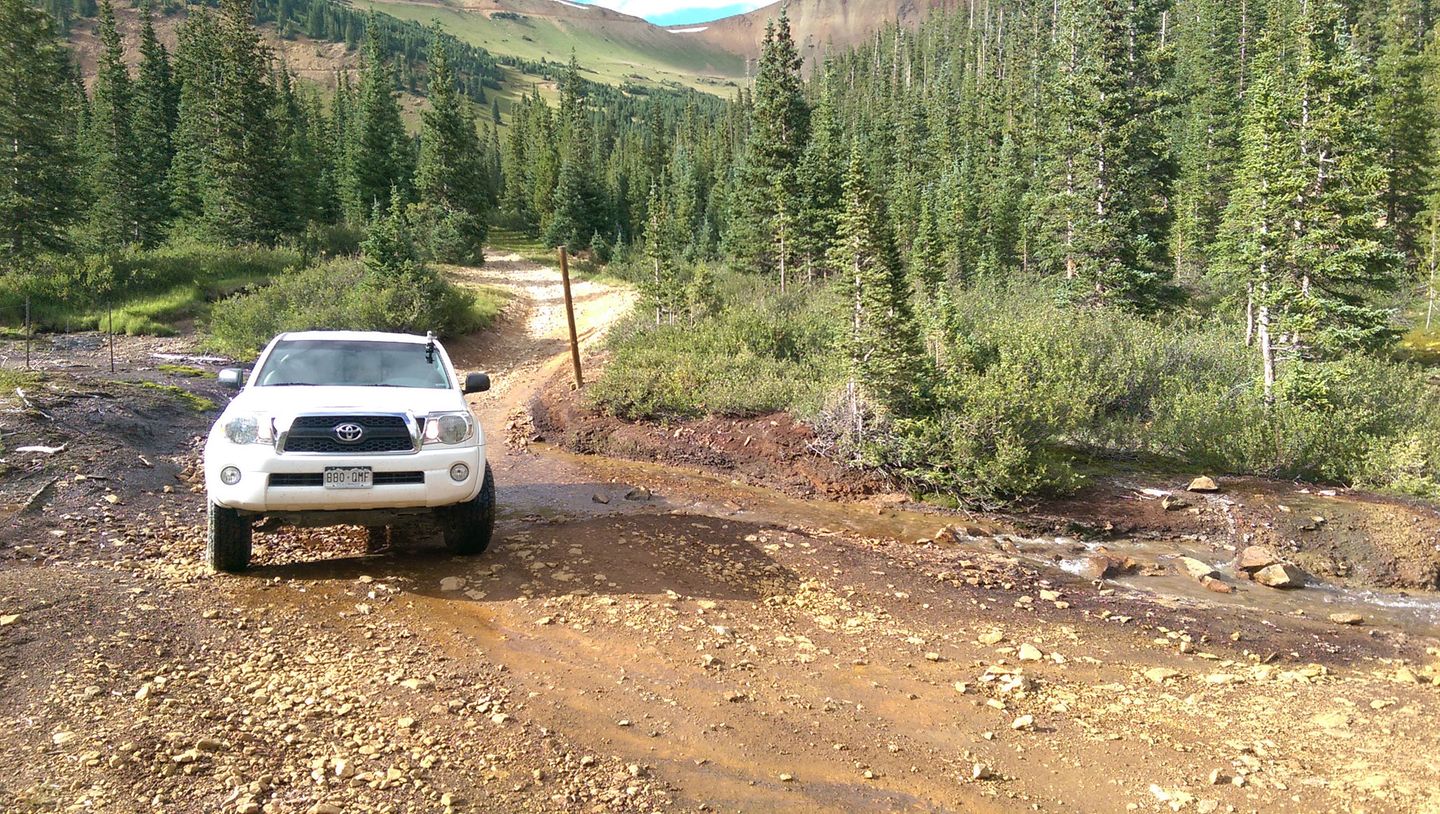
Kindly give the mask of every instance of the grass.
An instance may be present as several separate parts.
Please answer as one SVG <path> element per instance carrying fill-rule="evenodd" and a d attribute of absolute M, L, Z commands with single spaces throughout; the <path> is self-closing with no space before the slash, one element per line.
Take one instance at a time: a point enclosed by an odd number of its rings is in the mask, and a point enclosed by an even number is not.
<path fill-rule="evenodd" d="M 166 363 L 158 366 L 156 370 L 168 374 L 186 378 L 216 378 L 216 374 L 197 367 L 175 364 Z"/>
<path fill-rule="evenodd" d="M 725 93 L 731 81 L 743 79 L 745 66 L 743 58 L 682 35 L 622 22 L 598 19 L 592 22 L 574 18 L 521 15 L 519 19 L 493 17 L 456 8 L 400 2 L 376 2 L 372 0 L 356 6 L 378 10 L 402 20 L 411 20 L 426 26 L 433 20 L 459 39 L 498 54 L 530 61 L 547 61 L 564 64 L 573 52 L 588 79 L 613 84 L 679 85 L 710 93 Z"/>
<path fill-rule="evenodd" d="M 492 227 L 487 235 L 488 253 L 493 255 L 516 254 L 525 259 L 535 263 L 550 266 L 558 265 L 557 251 L 552 247 L 545 246 L 538 237 L 532 237 L 514 229 Z"/>
<path fill-rule="evenodd" d="M 1401 345 L 1402 354 L 1419 363 L 1428 366 L 1440 366 L 1440 324 L 1436 324 L 1427 330 L 1422 322 L 1415 327 L 1402 338 Z"/>
<path fill-rule="evenodd" d="M 191 409 L 197 412 L 208 412 L 216 409 L 217 405 L 210 399 L 199 395 L 176 385 L 148 381 L 138 382 L 137 386 L 143 389 L 155 391 L 169 396 L 183 403 Z"/>

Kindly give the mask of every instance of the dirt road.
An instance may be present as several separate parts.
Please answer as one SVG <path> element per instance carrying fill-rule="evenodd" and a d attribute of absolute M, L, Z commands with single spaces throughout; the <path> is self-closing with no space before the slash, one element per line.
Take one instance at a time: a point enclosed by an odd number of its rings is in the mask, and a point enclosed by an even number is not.
<path fill-rule="evenodd" d="M 557 274 L 514 257 L 499 257 L 464 278 L 513 289 L 517 300 L 496 329 L 451 346 L 460 366 L 492 371 L 497 389 L 474 400 L 487 429 L 503 508 L 496 544 L 479 559 L 450 558 L 433 538 L 412 539 L 390 553 L 366 557 L 356 532 L 287 531 L 257 536 L 256 569 L 241 577 L 208 575 L 200 566 L 202 497 L 184 479 L 196 463 L 189 441 L 210 419 L 158 403 L 120 405 L 58 387 L 0 407 L 7 444 L 69 440 L 70 449 L 35 461 L 10 452 L 9 480 L 49 492 L 0 524 L 0 810 L 197 811 L 1262 811 L 1440 811 L 1434 630 L 1376 624 L 1340 626 L 1317 614 L 1141 592 L 1114 582 L 1088 582 L 1023 556 L 1012 537 L 983 534 L 942 543 L 912 542 L 941 521 L 872 504 L 806 502 L 702 472 L 564 454 L 532 439 L 524 411 L 533 394 L 568 366 Z M 587 280 L 576 287 L 577 315 L 589 349 L 630 305 L 630 293 Z M 183 430 L 151 433 L 140 451 L 82 456 L 81 432 L 137 424 L 136 410 Z"/>

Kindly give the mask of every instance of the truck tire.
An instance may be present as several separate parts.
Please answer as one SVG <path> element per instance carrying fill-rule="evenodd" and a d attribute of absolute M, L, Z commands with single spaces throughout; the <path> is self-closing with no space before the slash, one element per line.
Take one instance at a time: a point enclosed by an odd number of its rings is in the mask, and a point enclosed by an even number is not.
<path fill-rule="evenodd" d="M 485 468 L 483 485 L 478 495 L 470 501 L 444 508 L 440 518 L 446 547 L 455 554 L 472 555 L 484 552 L 492 540 L 495 521 L 496 495 L 491 466 L 487 463 Z"/>
<path fill-rule="evenodd" d="M 207 501 L 208 515 L 208 525 L 206 555 L 208 566 L 217 571 L 231 573 L 241 572 L 249 566 L 252 550 L 252 525 L 249 519 L 241 517 L 236 510 L 222 507 Z"/>

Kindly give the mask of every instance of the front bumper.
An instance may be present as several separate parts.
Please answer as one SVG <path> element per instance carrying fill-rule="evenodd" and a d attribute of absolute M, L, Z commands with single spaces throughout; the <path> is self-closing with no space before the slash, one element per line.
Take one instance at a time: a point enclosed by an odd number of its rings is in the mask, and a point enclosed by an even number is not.
<path fill-rule="evenodd" d="M 205 482 L 209 499 L 219 506 L 253 513 L 339 511 L 444 507 L 472 500 L 484 485 L 485 445 L 423 449 L 416 453 L 357 455 L 313 453 L 277 454 L 271 446 L 260 444 L 238 445 L 212 437 L 206 447 L 204 459 Z M 318 475 L 327 467 L 370 467 L 380 481 L 385 473 L 423 473 L 423 483 L 378 483 L 369 489 L 327 489 L 319 485 L 271 485 L 271 475 Z M 228 465 L 240 470 L 241 478 L 235 485 L 225 485 L 218 475 Z M 449 469 L 458 462 L 469 467 L 469 476 L 461 482 L 453 480 Z"/>

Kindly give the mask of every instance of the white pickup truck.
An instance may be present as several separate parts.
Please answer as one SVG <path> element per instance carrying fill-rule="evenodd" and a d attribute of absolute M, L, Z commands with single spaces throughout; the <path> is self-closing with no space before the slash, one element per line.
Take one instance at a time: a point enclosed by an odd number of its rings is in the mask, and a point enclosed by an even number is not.
<path fill-rule="evenodd" d="M 208 510 L 207 561 L 216 571 L 241 572 L 250 564 L 252 531 L 257 520 L 300 526 L 362 525 L 372 538 L 418 515 L 433 515 L 441 526 L 446 546 L 460 554 L 480 553 L 489 545 L 495 521 L 495 486 L 485 453 L 484 432 L 466 404 L 465 395 L 490 389 L 487 374 L 471 373 L 461 382 L 441 344 L 432 336 L 353 331 L 310 331 L 277 335 L 260 355 L 252 371 L 231 368 L 220 372 L 221 383 L 241 389 L 211 428 L 203 451 Z"/>

